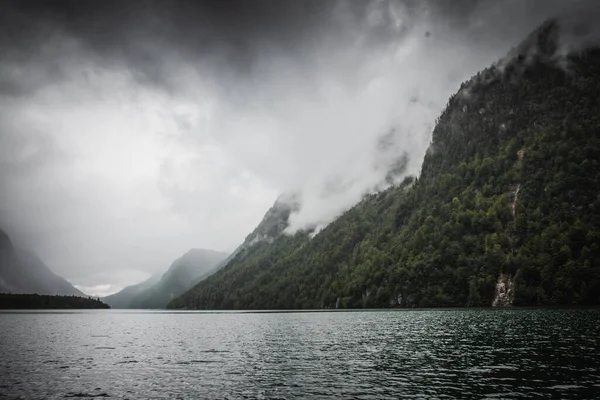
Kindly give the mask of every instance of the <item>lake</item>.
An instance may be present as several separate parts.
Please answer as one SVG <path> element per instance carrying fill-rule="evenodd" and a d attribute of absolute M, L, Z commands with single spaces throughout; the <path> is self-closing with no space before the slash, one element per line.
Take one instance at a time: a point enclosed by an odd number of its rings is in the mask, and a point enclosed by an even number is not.
<path fill-rule="evenodd" d="M 106 310 L 75 311 L 0 312 L 0 398 L 51 399 L 73 397 L 217 399 L 222 398 L 354 398 L 358 399 L 435 398 L 600 398 L 600 309 L 450 309 L 446 310 L 422 310 L 274 313 L 153 312 Z"/>

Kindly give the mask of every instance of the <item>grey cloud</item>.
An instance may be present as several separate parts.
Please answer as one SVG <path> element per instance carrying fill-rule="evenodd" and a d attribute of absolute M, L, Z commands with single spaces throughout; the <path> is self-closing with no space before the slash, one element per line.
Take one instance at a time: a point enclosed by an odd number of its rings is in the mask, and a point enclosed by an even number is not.
<path fill-rule="evenodd" d="M 214 79 L 224 78 L 237 85 L 247 85 L 249 78 L 259 79 L 264 65 L 263 59 L 278 54 L 291 54 L 309 68 L 319 67 L 310 61 L 315 49 L 329 43 L 338 48 L 358 45 L 363 49 L 398 46 L 399 41 L 412 33 L 421 22 L 426 21 L 419 34 L 444 35 L 445 29 L 462 33 L 465 39 L 477 44 L 495 47 L 520 39 L 519 35 L 544 19 L 571 9 L 584 10 L 575 15 L 586 15 L 592 1 L 575 1 L 573 5 L 565 5 L 566 1 L 521 0 L 401 1 L 354 2 L 309 0 L 201 1 L 79 1 L 24 2 L 16 1 L 5 3 L 0 21 L 0 44 L 5 54 L 0 90 L 12 94 L 26 93 L 49 81 L 69 78 L 69 67 L 78 61 L 73 54 L 93 59 L 100 66 L 121 66 L 130 69 L 137 80 L 145 84 L 156 84 L 173 91 L 179 84 L 177 63 L 194 63 Z M 234 99 L 236 90 L 229 87 Z"/>

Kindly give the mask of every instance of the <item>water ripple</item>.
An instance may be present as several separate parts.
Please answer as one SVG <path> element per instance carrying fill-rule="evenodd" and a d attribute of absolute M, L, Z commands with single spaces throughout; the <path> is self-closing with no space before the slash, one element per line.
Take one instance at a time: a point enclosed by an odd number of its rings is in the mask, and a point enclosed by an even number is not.
<path fill-rule="evenodd" d="M 358 399 L 437 398 L 595 398 L 600 387 L 600 310 L 512 310 L 425 310 L 366 312 L 305 313 L 172 313 L 100 311 L 69 313 L 0 313 L 0 398 L 17 399 L 103 398 L 155 399 L 162 398 L 229 398 L 353 398 Z"/>

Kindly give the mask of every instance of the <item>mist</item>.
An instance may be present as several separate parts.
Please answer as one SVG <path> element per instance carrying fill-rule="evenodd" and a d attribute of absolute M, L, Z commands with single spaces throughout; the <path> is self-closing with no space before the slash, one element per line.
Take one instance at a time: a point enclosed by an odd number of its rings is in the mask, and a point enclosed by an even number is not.
<path fill-rule="evenodd" d="M 102 2 L 8 3 L 0 23 L 0 225 L 21 245 L 33 249 L 55 271 L 91 295 L 106 295 L 166 269 L 173 260 L 193 247 L 231 251 L 246 237 L 281 193 L 299 193 L 302 208 L 291 216 L 288 232 L 324 226 L 365 196 L 418 173 L 436 120 L 450 96 L 471 76 L 500 59 L 548 17 L 586 13 L 594 9 L 594 1 L 557 1 L 486 0 L 449 2 L 387 1 L 359 2 L 342 1 L 168 2 Z"/>

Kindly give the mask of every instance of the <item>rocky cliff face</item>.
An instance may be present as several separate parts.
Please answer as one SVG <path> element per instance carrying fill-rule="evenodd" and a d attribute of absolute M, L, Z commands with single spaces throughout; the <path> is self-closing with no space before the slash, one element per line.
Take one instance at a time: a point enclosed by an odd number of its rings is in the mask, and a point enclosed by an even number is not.
<path fill-rule="evenodd" d="M 501 273 L 496 284 L 495 294 L 493 299 L 492 306 L 497 307 L 508 306 L 512 306 L 514 302 L 514 278 L 509 275 L 505 273 Z"/>
<path fill-rule="evenodd" d="M 491 305 L 495 307 L 502 306 L 513 306 L 515 295 L 515 283 L 514 274 L 507 272 L 500 272 L 495 288 L 495 294 Z M 521 182 L 517 182 L 512 185 L 509 195 L 511 202 L 510 208 L 512 213 L 513 227 L 516 225 L 517 219 L 517 206 L 519 199 L 519 194 L 522 185 Z M 523 161 L 525 153 L 525 149 L 521 149 L 517 153 L 516 171 L 521 171 L 523 166 Z M 509 238 L 511 245 L 510 252 L 514 254 L 515 252 L 515 243 L 518 240 L 515 236 L 515 232 L 513 231 Z"/>

